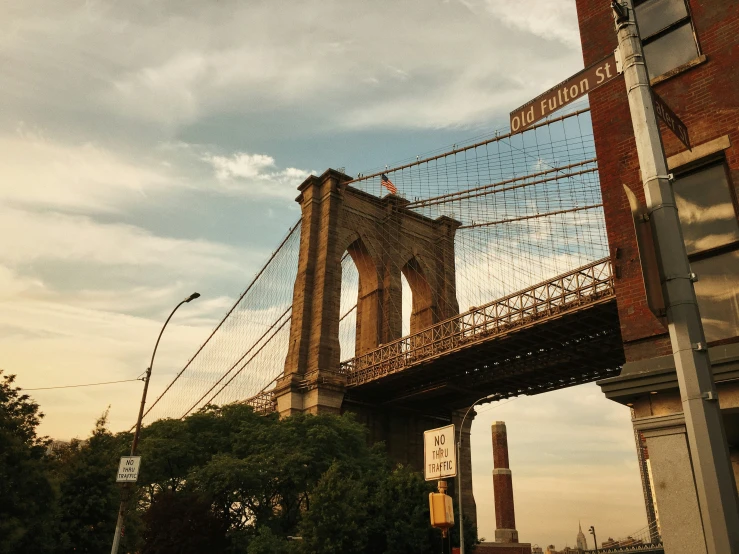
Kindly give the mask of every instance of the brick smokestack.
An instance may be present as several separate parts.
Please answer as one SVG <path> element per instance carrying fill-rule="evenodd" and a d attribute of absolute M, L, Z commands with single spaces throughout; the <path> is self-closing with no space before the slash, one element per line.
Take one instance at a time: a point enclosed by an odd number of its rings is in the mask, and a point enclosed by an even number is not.
<path fill-rule="evenodd" d="M 492 435 L 494 466 L 493 472 L 494 500 L 496 520 L 495 541 L 501 543 L 518 543 L 518 533 L 515 527 L 515 518 L 512 483 L 512 474 L 509 468 L 509 461 L 506 426 L 504 422 L 498 421 L 493 423 L 491 427 Z"/>

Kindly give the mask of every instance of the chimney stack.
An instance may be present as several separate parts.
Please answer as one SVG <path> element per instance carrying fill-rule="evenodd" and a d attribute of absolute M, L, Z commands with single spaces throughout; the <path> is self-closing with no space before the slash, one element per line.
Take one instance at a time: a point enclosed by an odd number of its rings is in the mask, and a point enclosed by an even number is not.
<path fill-rule="evenodd" d="M 512 475 L 509 465 L 509 460 L 507 440 L 506 422 L 498 421 L 493 423 L 491 427 L 492 435 L 494 466 L 493 472 L 494 500 L 496 520 L 495 541 L 499 543 L 518 543 L 518 533 L 515 527 L 515 518 L 512 483 Z"/>

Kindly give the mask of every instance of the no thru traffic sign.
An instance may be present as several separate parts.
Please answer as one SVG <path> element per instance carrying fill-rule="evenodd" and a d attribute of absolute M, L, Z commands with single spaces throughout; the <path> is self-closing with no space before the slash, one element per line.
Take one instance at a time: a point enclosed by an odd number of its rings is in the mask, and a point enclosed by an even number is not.
<path fill-rule="evenodd" d="M 453 424 L 445 427 L 429 430 L 424 432 L 424 468 L 425 480 L 437 480 L 457 476 L 457 471 L 456 454 L 454 441 L 455 435 L 455 429 Z"/>
<path fill-rule="evenodd" d="M 121 457 L 116 478 L 116 482 L 136 482 L 140 466 L 140 456 L 128 456 L 126 457 Z"/>

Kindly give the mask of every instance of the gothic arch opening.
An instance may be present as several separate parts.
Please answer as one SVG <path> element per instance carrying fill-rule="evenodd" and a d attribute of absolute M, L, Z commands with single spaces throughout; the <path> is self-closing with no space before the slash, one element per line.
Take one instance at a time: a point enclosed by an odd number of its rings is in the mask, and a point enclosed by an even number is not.
<path fill-rule="evenodd" d="M 348 246 L 345 254 L 342 258 L 341 315 L 344 320 L 340 322 L 341 359 L 347 359 L 364 353 L 377 347 L 379 343 L 380 318 L 379 281 L 377 267 L 369 251 L 361 238 L 357 238 Z M 353 342 L 351 336 L 353 330 Z"/>
<path fill-rule="evenodd" d="M 354 357 L 356 345 L 356 311 L 358 295 L 359 277 L 359 273 L 355 264 L 348 252 L 344 252 L 341 259 L 340 300 L 339 340 L 340 350 L 340 358 L 342 361 Z"/>
<path fill-rule="evenodd" d="M 433 295 L 429 284 L 421 265 L 415 257 L 412 257 L 401 270 L 402 274 L 408 282 L 412 297 L 409 330 L 411 334 L 415 333 L 434 324 Z"/>
<path fill-rule="evenodd" d="M 410 324 L 412 309 L 412 292 L 408 281 L 403 273 L 401 271 L 402 304 L 402 322 L 401 327 L 403 336 L 406 336 L 410 334 Z"/>

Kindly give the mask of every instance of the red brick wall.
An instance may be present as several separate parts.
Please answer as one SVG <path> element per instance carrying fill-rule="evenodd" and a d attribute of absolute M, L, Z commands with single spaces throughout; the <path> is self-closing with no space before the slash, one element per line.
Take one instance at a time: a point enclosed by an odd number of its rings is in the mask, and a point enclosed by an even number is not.
<path fill-rule="evenodd" d="M 644 199 L 624 82 L 621 77 L 589 94 L 609 245 L 615 258 L 617 300 L 627 362 L 670 353 L 670 344 L 666 332 L 649 311 L 646 301 L 631 215 L 621 184 L 627 184 L 643 203 Z M 707 56 L 707 61 L 656 85 L 655 89 L 688 126 L 692 145 L 697 145 L 728 134 L 733 145 L 726 153 L 734 185 L 739 184 L 739 154 L 735 145 L 739 142 L 739 4 L 734 0 L 689 0 L 701 52 Z M 596 62 L 615 49 L 617 43 L 610 4 L 601 0 L 576 0 L 585 66 Z M 666 154 L 670 156 L 686 149 L 664 126 L 662 132 Z"/>

